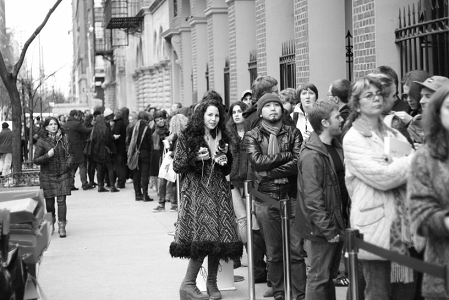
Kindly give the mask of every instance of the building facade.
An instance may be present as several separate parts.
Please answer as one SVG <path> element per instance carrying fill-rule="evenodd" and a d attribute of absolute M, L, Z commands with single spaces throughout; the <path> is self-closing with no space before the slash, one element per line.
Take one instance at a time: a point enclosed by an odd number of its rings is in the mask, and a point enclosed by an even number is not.
<path fill-rule="evenodd" d="M 240 99 L 242 92 L 250 88 L 253 80 L 259 75 L 269 75 L 278 79 L 280 90 L 288 87 L 297 88 L 301 83 L 312 82 L 318 87 L 320 99 L 324 97 L 331 82 L 336 79 L 345 78 L 353 81 L 373 71 L 377 66 L 386 65 L 395 69 L 400 77 L 410 70 L 423 69 L 434 75 L 449 76 L 448 13 L 448 0 L 345 0 L 339 1 L 277 0 L 108 0 L 102 2 L 103 13 L 95 14 L 95 34 L 94 85 L 103 89 L 105 106 L 115 108 L 126 106 L 133 110 L 141 110 L 150 105 L 160 108 L 169 108 L 173 102 L 181 102 L 184 107 L 199 102 L 206 91 L 213 89 L 220 93 L 227 105 Z M 106 46 L 102 48 L 97 43 L 100 36 Z M 98 62 L 103 62 L 104 68 L 97 68 Z"/>

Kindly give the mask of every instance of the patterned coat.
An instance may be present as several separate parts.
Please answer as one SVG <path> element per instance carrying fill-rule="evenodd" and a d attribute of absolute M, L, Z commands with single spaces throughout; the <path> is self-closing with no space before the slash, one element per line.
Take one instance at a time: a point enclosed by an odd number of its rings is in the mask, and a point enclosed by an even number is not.
<path fill-rule="evenodd" d="M 43 189 L 45 198 L 50 198 L 65 195 L 71 195 L 70 182 L 70 174 L 67 162 L 68 153 L 68 140 L 66 135 L 61 136 L 55 140 L 49 137 L 47 131 L 43 129 L 35 146 L 34 162 L 36 165 L 40 165 L 40 188 Z M 52 147 L 54 150 L 54 155 L 51 157 L 48 156 L 48 152 Z"/>
<path fill-rule="evenodd" d="M 427 238 L 426 246 L 424 256 L 424 261 L 440 266 L 449 265 L 449 230 L 445 225 L 444 220 L 449 212 L 449 160 L 441 161 L 431 157 L 428 146 L 424 145 L 417 151 L 413 160 L 407 187 L 412 224 L 412 229 L 416 229 L 418 234 Z M 443 279 L 424 274 L 422 286 L 422 296 L 432 298 L 445 299 L 449 296 L 445 291 Z"/>
<path fill-rule="evenodd" d="M 229 150 L 227 154 L 228 162 L 224 167 L 213 163 L 211 159 L 203 162 L 194 160 L 199 147 L 208 147 L 203 137 L 192 137 L 187 141 L 184 135 L 180 135 L 178 139 L 173 167 L 175 172 L 183 174 L 183 181 L 181 191 L 181 201 L 176 228 L 175 240 L 170 244 L 170 254 L 174 257 L 200 259 L 211 254 L 223 260 L 234 259 L 242 255 L 243 244 L 238 238 L 230 188 L 230 184 L 225 177 L 230 171 L 232 163 L 232 157 Z"/>

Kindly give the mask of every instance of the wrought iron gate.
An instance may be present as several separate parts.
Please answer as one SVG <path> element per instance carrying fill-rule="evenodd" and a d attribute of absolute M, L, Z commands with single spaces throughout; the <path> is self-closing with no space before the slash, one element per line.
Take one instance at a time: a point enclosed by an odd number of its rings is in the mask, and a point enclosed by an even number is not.
<path fill-rule="evenodd" d="M 432 0 L 428 1 L 418 0 L 417 5 L 413 4 L 399 10 L 399 28 L 395 30 L 396 43 L 399 47 L 400 52 L 401 72 L 401 77 L 410 71 L 419 69 L 427 71 L 430 75 L 439 75 L 449 77 L 449 21 L 448 4 L 449 0 Z"/>
<path fill-rule="evenodd" d="M 282 43 L 282 55 L 279 60 L 280 62 L 280 89 L 282 90 L 286 88 L 296 88 L 296 73 L 295 50 L 295 40 L 291 40 Z"/>

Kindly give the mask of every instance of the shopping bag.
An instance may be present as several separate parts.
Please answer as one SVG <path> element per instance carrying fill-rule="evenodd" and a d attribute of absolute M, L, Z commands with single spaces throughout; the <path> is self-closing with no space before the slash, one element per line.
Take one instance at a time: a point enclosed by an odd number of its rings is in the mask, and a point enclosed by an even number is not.
<path fill-rule="evenodd" d="M 176 180 L 176 174 L 173 169 L 173 158 L 167 153 L 166 153 L 162 161 L 159 171 L 159 173 L 158 177 L 164 179 L 171 182 L 175 182 Z"/>

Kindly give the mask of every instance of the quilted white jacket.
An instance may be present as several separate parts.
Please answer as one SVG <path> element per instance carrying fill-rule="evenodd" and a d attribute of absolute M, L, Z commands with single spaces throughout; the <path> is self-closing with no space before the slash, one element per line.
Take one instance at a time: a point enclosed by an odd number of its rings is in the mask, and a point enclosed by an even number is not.
<path fill-rule="evenodd" d="M 351 200 L 350 223 L 351 227 L 359 230 L 364 236 L 364 240 L 386 249 L 390 249 L 390 229 L 392 221 L 396 216 L 394 204 L 394 195 L 392 190 L 405 184 L 407 180 L 407 174 L 412 156 L 398 158 L 390 163 L 384 154 L 384 141 L 371 131 L 368 125 L 358 118 L 343 139 L 343 147 L 345 155 L 346 177 L 346 185 Z M 385 260 L 368 252 L 359 250 L 359 258 L 369 260 Z M 400 133 L 393 129 L 384 126 L 387 136 L 395 137 L 402 140 L 407 141 Z M 404 192 L 403 199 L 405 199 L 405 190 L 401 188 Z"/>

